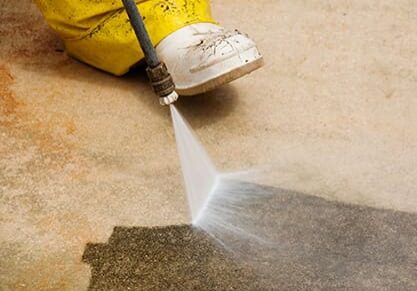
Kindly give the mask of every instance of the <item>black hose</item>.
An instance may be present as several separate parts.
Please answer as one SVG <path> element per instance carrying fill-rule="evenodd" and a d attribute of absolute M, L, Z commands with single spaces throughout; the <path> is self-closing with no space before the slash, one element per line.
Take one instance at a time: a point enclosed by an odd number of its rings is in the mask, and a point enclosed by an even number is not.
<path fill-rule="evenodd" d="M 145 57 L 145 60 L 148 66 L 146 70 L 154 91 L 160 98 L 159 99 L 161 105 L 170 105 L 178 99 L 178 95 L 175 91 L 175 86 L 173 79 L 164 63 L 160 62 L 157 56 L 155 48 L 154 48 L 147 31 L 142 18 L 134 0 L 122 0 L 124 6 L 128 15 L 129 19 Z"/>
<path fill-rule="evenodd" d="M 134 0 L 122 0 L 123 3 L 126 10 L 132 26 L 134 30 L 145 57 L 145 61 L 150 68 L 156 68 L 160 63 L 147 31 L 142 18 Z"/>

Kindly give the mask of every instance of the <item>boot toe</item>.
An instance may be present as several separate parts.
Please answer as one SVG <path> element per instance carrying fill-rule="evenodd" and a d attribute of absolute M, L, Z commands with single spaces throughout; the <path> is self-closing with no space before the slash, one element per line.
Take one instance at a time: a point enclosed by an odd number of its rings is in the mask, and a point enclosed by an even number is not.
<path fill-rule="evenodd" d="M 249 73 L 263 65 L 262 57 L 257 48 L 255 43 L 246 35 L 236 30 L 232 31 L 228 31 L 217 25 L 205 23 L 191 25 L 175 33 L 178 35 L 170 40 L 169 37 L 157 49 L 161 55 L 161 59 L 165 62 L 172 75 L 178 91 L 181 95 L 196 95 L 213 89 Z"/>

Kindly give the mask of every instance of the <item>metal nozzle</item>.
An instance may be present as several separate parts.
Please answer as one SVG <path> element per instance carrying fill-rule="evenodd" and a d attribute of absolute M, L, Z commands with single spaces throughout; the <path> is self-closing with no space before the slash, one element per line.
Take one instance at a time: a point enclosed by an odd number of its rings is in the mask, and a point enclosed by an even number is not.
<path fill-rule="evenodd" d="M 178 95 L 175 91 L 175 85 L 171 76 L 169 73 L 165 64 L 159 61 L 154 47 L 153 46 L 148 34 L 142 18 L 134 0 L 122 0 L 130 21 L 143 52 L 144 52 L 146 63 L 148 64 L 147 73 L 155 93 L 160 97 L 159 101 L 161 105 L 168 105 L 174 102 L 178 99 Z"/>
<path fill-rule="evenodd" d="M 164 97 L 160 97 L 159 99 L 160 105 L 165 106 L 165 105 L 169 105 L 175 102 L 179 97 L 179 96 L 176 91 L 174 91 L 169 95 Z"/>
<path fill-rule="evenodd" d="M 169 73 L 165 64 L 161 62 L 155 67 L 148 67 L 146 70 L 152 86 L 155 93 L 160 96 L 159 100 L 161 105 L 168 105 L 174 103 L 178 99 L 178 95 L 175 91 L 175 85 L 171 76 Z"/>

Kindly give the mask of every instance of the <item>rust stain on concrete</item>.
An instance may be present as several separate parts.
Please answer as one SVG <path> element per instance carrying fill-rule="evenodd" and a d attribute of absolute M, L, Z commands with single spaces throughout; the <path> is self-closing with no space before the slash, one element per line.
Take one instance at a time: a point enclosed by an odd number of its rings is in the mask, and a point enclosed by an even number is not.
<path fill-rule="evenodd" d="M 15 95 L 11 92 L 10 87 L 14 80 L 13 76 L 10 73 L 5 66 L 0 65 L 0 95 L 1 107 L 2 113 L 4 117 L 0 121 L 0 125 L 6 125 L 10 122 L 7 122 L 8 118 L 15 116 L 18 107 L 22 104 L 16 100 Z"/>
<path fill-rule="evenodd" d="M 75 141 L 71 138 L 75 136 L 77 132 L 77 127 L 75 122 L 72 117 L 62 114 L 54 113 L 47 116 L 41 115 L 35 111 L 37 106 L 20 100 L 12 90 L 11 87 L 14 83 L 14 78 L 6 66 L 0 65 L 0 111 L 2 115 L 0 119 L 0 125 L 1 131 L 11 137 L 28 142 L 37 147 L 43 157 L 44 165 L 51 169 L 61 168 L 70 163 L 74 164 L 69 174 L 69 178 L 82 178 L 87 172 L 87 168 L 84 166 L 85 160 L 77 151 L 78 147 Z"/>
<path fill-rule="evenodd" d="M 39 14 L 32 13 L 31 15 L 26 15 L 23 18 L 21 13 L 16 11 L 8 11 L 8 13 L 3 13 L 0 16 L 0 23 L 2 23 L 0 30 L 0 36 L 8 41 L 7 45 L 2 45 L 0 48 L 8 60 L 19 61 L 24 60 L 30 64 L 41 62 L 45 55 L 52 53 L 56 53 L 58 48 L 59 49 L 63 47 L 59 39 L 46 27 L 42 21 L 39 21 Z M 26 10 L 35 11 L 30 9 L 31 3 L 16 3 L 17 6 L 21 6 L 21 10 Z M 42 56 L 42 58 L 33 58 L 36 56 Z"/>

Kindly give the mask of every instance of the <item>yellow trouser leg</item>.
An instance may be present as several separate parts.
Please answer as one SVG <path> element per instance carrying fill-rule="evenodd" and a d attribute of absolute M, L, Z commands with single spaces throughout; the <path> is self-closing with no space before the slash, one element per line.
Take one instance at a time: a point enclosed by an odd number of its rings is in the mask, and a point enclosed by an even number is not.
<path fill-rule="evenodd" d="M 143 58 L 143 53 L 140 48 L 125 11 L 121 0 L 34 0 L 43 14 L 50 27 L 56 31 L 63 40 L 68 54 L 82 61 L 100 69 L 110 72 L 116 75 L 121 75 L 127 72 L 129 68 Z M 189 24 L 204 22 L 214 22 L 211 16 L 209 0 L 136 0 L 152 41 L 156 45 L 164 38 L 173 32 Z"/>

